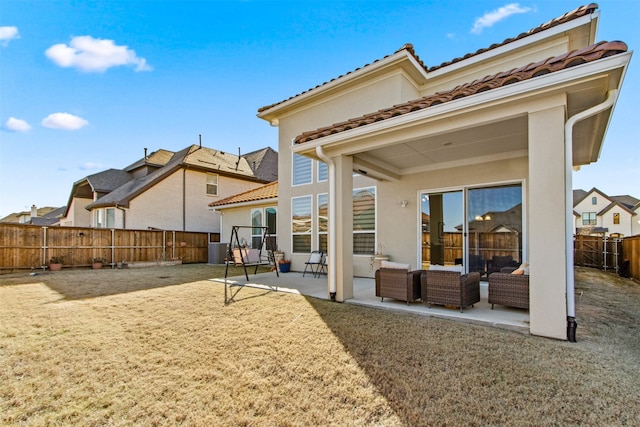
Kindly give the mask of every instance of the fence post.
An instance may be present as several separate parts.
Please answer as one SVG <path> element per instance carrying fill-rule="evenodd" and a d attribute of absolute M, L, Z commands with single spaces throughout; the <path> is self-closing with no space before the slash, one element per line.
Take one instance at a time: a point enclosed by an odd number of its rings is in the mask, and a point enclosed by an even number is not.
<path fill-rule="evenodd" d="M 43 226 L 43 253 L 41 266 L 44 268 L 45 265 L 46 267 L 47 251 L 47 226 Z"/>

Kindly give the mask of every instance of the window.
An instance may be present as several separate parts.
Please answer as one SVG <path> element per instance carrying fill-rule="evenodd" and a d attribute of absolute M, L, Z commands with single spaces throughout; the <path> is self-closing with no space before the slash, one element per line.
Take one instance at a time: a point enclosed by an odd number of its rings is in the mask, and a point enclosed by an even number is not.
<path fill-rule="evenodd" d="M 326 181 L 328 178 L 328 167 L 326 163 L 319 161 L 318 164 L 318 181 Z"/>
<path fill-rule="evenodd" d="M 104 224 L 103 218 L 104 214 L 104 210 L 102 209 L 97 209 L 95 212 L 95 227 L 98 228 L 103 228 Z"/>
<path fill-rule="evenodd" d="M 614 213 L 613 216 L 613 224 L 618 225 L 620 224 L 620 214 L 618 213 Z"/>
<path fill-rule="evenodd" d="M 594 196 L 591 201 L 592 201 L 592 205 L 597 205 L 597 198 L 598 197 Z"/>
<path fill-rule="evenodd" d="M 113 208 L 107 208 L 106 211 L 106 228 L 115 228 L 115 209 Z"/>
<path fill-rule="evenodd" d="M 293 153 L 293 160 L 292 164 L 293 168 L 292 179 L 292 184 L 295 185 L 307 184 L 311 183 L 312 179 L 312 159 Z"/>
<path fill-rule="evenodd" d="M 263 222 L 262 218 L 263 216 L 262 209 L 251 209 L 252 239 L 251 247 L 259 250 L 262 240 L 262 229 L 256 227 L 262 227 Z"/>
<path fill-rule="evenodd" d="M 582 225 L 596 225 L 597 223 L 596 217 L 596 213 L 594 212 L 586 212 L 582 213 Z"/>
<path fill-rule="evenodd" d="M 317 195 L 318 205 L 318 242 L 319 250 L 326 253 L 328 249 L 328 239 L 327 235 L 328 229 L 328 195 L 326 193 Z"/>
<path fill-rule="evenodd" d="M 268 235 L 265 243 L 268 250 L 277 250 L 277 237 L 276 233 L 277 215 L 277 209 L 274 207 L 268 207 L 266 208 L 252 209 L 251 213 L 252 235 L 252 248 L 259 249 L 262 241 L 263 229 L 257 227 L 267 227 Z"/>
<path fill-rule="evenodd" d="M 376 222 L 375 207 L 375 187 L 353 190 L 353 253 L 361 255 L 371 255 L 375 254 L 375 226 Z"/>
<path fill-rule="evenodd" d="M 207 174 L 206 193 L 208 195 L 218 196 L 218 175 L 214 174 Z"/>
<path fill-rule="evenodd" d="M 292 198 L 292 252 L 297 253 L 309 253 L 311 250 L 311 237 L 312 223 L 311 219 L 312 207 L 312 196 L 305 196 Z"/>

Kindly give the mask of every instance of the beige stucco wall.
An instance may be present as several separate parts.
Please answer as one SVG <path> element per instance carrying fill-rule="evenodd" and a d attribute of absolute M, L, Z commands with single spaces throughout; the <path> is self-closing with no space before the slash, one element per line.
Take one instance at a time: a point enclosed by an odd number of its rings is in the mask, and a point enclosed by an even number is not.
<path fill-rule="evenodd" d="M 447 91 L 452 89 L 461 84 L 468 83 L 480 78 L 507 71 L 520 67 L 524 64 L 534 63 L 538 61 L 556 56 L 568 51 L 569 39 L 563 35 L 559 35 L 541 44 L 531 45 L 517 51 L 510 51 L 498 56 L 493 57 L 490 61 L 478 62 L 475 66 L 462 68 L 455 71 L 447 70 L 447 72 L 442 74 L 436 72 L 432 74 L 428 84 L 421 91 L 421 96 L 429 95 L 439 91 Z"/>
<path fill-rule="evenodd" d="M 273 207 L 277 209 L 277 203 L 273 201 L 268 201 L 266 202 L 247 205 L 243 205 L 236 207 L 228 207 L 220 210 L 221 214 L 221 232 L 220 241 L 224 243 L 230 243 L 230 239 L 233 226 L 250 226 L 252 220 L 251 215 L 252 209 L 261 209 L 263 210 L 268 207 Z M 245 228 L 241 228 L 238 232 L 239 239 L 244 238 L 247 242 L 251 243 L 251 229 Z M 280 246 L 280 239 L 278 239 L 278 243 Z"/>
<path fill-rule="evenodd" d="M 220 232 L 220 216 L 209 209 L 208 204 L 215 201 L 255 188 L 264 184 L 219 175 L 218 182 L 218 196 L 211 196 L 206 194 L 206 184 L 207 174 L 203 172 L 190 170 L 178 170 L 132 200 L 126 214 L 126 229 L 145 229 L 149 227 L 171 230 L 179 230 L 205 232 Z"/>
<path fill-rule="evenodd" d="M 61 226 L 90 227 L 92 226 L 91 213 L 84 208 L 94 200 L 81 198 L 72 198 L 70 207 L 69 207 L 67 216 L 60 221 Z"/>
<path fill-rule="evenodd" d="M 342 121 L 347 117 L 354 117 L 415 98 L 419 95 L 414 85 L 401 73 L 393 73 L 392 75 L 378 78 L 339 97 L 333 97 L 313 104 L 279 119 L 279 195 L 278 230 L 286 230 L 290 236 L 291 226 L 291 197 L 313 195 L 313 216 L 312 221 L 315 228 L 317 223 L 317 195 L 329 191 L 328 181 L 318 182 L 318 162 L 313 160 L 312 171 L 312 184 L 292 186 L 292 160 L 291 147 L 293 138 L 306 131 Z M 292 260 L 292 271 L 302 271 L 309 254 L 291 254 L 291 237 L 279 240 L 279 246 Z M 372 277 L 373 273 L 371 268 L 370 257 L 355 255 L 354 260 L 354 272 L 356 276 Z M 354 188 L 375 186 L 377 181 L 357 175 L 354 179 Z M 316 227 L 312 236 L 312 248 L 318 248 Z"/>

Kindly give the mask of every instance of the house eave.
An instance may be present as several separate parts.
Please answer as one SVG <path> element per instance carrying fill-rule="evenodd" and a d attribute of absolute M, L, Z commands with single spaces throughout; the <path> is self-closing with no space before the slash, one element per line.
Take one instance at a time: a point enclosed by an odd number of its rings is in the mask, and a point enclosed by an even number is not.
<path fill-rule="evenodd" d="M 209 210 L 216 211 L 220 211 L 228 209 L 237 208 L 248 207 L 262 205 L 275 203 L 277 206 L 278 200 L 277 196 L 276 198 L 263 199 L 243 202 L 235 203 L 230 203 L 222 205 L 209 206 Z"/>
<path fill-rule="evenodd" d="M 572 86 L 588 83 L 610 86 L 601 88 L 603 94 L 612 89 L 620 89 L 632 52 L 626 52 L 585 64 L 516 83 L 423 109 L 347 130 L 313 140 L 293 145 L 292 152 L 314 158 L 316 158 L 316 147 L 321 146 L 326 151 L 331 151 L 333 155 L 354 155 L 360 153 L 362 146 L 357 143 L 367 139 L 368 149 L 379 143 L 381 147 L 385 142 L 379 137 L 374 143 L 371 138 L 391 132 L 482 109 L 542 96 L 547 98 L 555 94 L 568 92 Z M 600 128 L 605 132 L 610 120 L 612 108 Z M 592 148 L 592 157 L 599 152 L 601 144 Z M 610 73 L 615 70 L 620 70 L 620 74 Z"/>

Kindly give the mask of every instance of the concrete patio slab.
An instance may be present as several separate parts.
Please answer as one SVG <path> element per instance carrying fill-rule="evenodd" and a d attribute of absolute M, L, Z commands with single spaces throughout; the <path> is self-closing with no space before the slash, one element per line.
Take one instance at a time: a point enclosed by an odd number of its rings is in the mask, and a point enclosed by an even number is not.
<path fill-rule="evenodd" d="M 495 306 L 493 311 L 487 301 L 488 293 L 488 286 L 486 282 L 481 282 L 480 289 L 482 300 L 473 307 L 466 309 L 461 313 L 459 309 L 440 306 L 429 307 L 420 302 L 408 303 L 391 299 L 386 299 L 382 302 L 379 297 L 375 297 L 375 283 L 373 278 L 353 278 L 354 296 L 345 303 L 434 317 L 506 329 L 529 334 L 529 312 L 525 310 L 500 306 Z M 299 272 L 280 273 L 280 278 L 272 272 L 250 275 L 248 282 L 245 276 L 228 277 L 225 282 L 235 291 L 238 286 L 244 286 L 281 292 L 293 293 L 322 299 L 329 300 L 327 276 L 314 277 L 308 274 L 304 277 Z M 224 284 L 225 278 L 217 278 L 212 281 Z"/>

